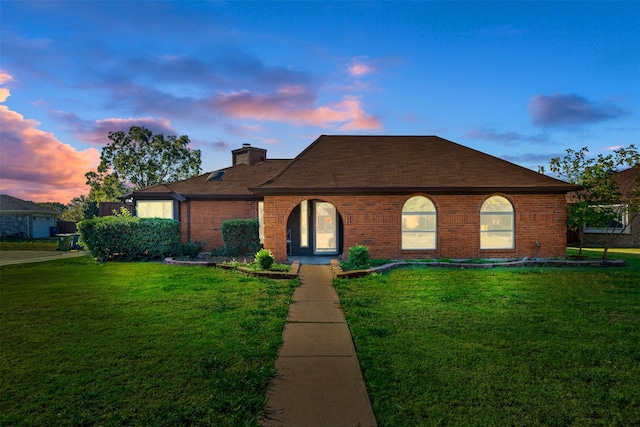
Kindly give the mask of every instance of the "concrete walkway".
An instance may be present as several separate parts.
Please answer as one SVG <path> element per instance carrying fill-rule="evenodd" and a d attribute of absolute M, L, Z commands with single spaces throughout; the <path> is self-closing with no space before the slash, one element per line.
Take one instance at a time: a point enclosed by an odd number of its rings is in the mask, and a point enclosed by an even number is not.
<path fill-rule="evenodd" d="M 283 336 L 283 344 L 276 362 L 277 373 L 267 393 L 266 417 L 261 422 L 261 426 L 357 426 L 368 427 L 376 424 L 349 329 L 342 311 L 337 294 L 331 284 L 332 274 L 329 265 L 301 265 L 299 274 L 300 286 L 295 290 Z"/>
<path fill-rule="evenodd" d="M 88 255 L 88 252 L 82 251 L 67 251 L 69 252 L 61 251 L 0 251 L 0 266 L 18 264 L 30 263 L 70 258 Z"/>

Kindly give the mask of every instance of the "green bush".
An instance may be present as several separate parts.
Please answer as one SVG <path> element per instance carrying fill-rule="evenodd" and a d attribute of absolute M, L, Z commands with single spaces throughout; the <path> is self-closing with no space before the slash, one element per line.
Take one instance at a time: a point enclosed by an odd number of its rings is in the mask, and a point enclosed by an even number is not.
<path fill-rule="evenodd" d="M 356 245 L 348 248 L 348 254 L 347 263 L 350 267 L 350 269 L 355 270 L 366 269 L 370 268 L 370 258 L 369 254 L 368 247 L 363 245 Z"/>
<path fill-rule="evenodd" d="M 259 224 L 257 220 L 253 219 L 236 219 L 222 222 L 222 235 L 224 243 L 224 255 L 229 256 L 236 256 L 253 254 L 260 248 L 259 237 Z"/>
<path fill-rule="evenodd" d="M 181 255 L 190 257 L 191 258 L 196 258 L 201 252 L 206 243 L 205 241 L 193 241 L 189 240 L 189 241 L 181 245 Z"/>
<path fill-rule="evenodd" d="M 179 254 L 182 247 L 180 240 L 180 228 L 178 222 L 170 219 L 111 216 L 109 217 L 97 217 L 82 221 L 77 225 L 79 233 L 81 234 L 80 243 L 90 252 L 91 256 L 102 262 L 110 260 L 125 261 L 152 259 L 161 259 L 165 257 Z"/>
<path fill-rule="evenodd" d="M 258 251 L 255 257 L 255 262 L 259 265 L 262 270 L 270 270 L 274 263 L 274 258 L 270 250 L 266 249 L 261 249 L 263 250 Z"/>

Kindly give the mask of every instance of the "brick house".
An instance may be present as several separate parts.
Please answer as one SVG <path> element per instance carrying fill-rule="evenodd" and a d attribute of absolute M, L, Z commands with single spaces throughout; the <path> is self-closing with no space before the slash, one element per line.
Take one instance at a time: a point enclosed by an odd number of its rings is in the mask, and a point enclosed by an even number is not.
<path fill-rule="evenodd" d="M 612 221 L 612 227 L 606 229 L 589 227 L 587 224 L 584 228 L 584 247 L 603 247 L 606 233 L 613 235 L 609 243 L 616 247 L 631 248 L 640 248 L 640 215 L 634 215 L 634 212 L 629 212 L 629 206 L 621 202 L 613 207 L 620 215 L 617 221 Z M 633 191 L 637 193 L 640 180 L 640 166 L 636 166 L 616 173 L 613 177 L 622 193 L 627 193 Z M 571 200 L 570 193 L 567 200 Z"/>
<path fill-rule="evenodd" d="M 232 167 L 178 182 L 150 187 L 131 193 L 140 216 L 163 216 L 181 221 L 183 240 L 206 240 L 208 248 L 222 246 L 220 227 L 224 219 L 257 218 L 261 224 L 261 240 L 280 262 L 297 255 L 342 255 L 349 247 L 359 244 L 368 246 L 372 257 L 396 259 L 438 258 L 494 258 L 563 256 L 565 252 L 566 194 L 577 187 L 435 136 L 330 136 L 322 135 L 293 160 L 268 160 L 265 151 L 246 144 L 240 149 L 232 151 Z"/>

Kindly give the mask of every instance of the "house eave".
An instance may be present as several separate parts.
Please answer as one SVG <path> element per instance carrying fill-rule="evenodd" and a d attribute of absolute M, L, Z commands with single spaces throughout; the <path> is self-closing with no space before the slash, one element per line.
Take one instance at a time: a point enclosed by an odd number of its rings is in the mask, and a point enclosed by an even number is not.
<path fill-rule="evenodd" d="M 5 210 L 0 212 L 1 215 L 33 215 L 35 214 L 40 215 L 55 216 L 59 216 L 61 212 L 42 211 L 20 210 Z"/>
<path fill-rule="evenodd" d="M 189 200 L 216 200 L 223 201 L 221 200 L 234 201 L 259 201 L 263 199 L 261 196 L 254 194 L 218 194 L 196 193 L 176 193 L 158 192 L 154 193 L 152 192 L 134 193 L 136 192 L 128 194 L 125 198 L 132 198 L 136 200 L 164 200 L 173 199 L 182 202 Z"/>
<path fill-rule="evenodd" d="M 488 194 L 495 193 L 524 194 L 565 194 L 571 191 L 576 191 L 576 186 L 567 185 L 569 186 L 547 186 L 529 187 L 509 186 L 501 187 L 489 186 L 467 187 L 343 187 L 339 188 L 329 187 L 303 188 L 250 188 L 250 190 L 259 195 L 265 196 L 278 195 L 352 195 L 365 194 L 388 195 L 396 195 L 417 193 L 438 194 Z"/>
<path fill-rule="evenodd" d="M 242 201 L 259 201 L 263 200 L 263 197 L 255 194 L 182 194 L 186 199 L 195 200 L 219 200 Z"/>
<path fill-rule="evenodd" d="M 166 200 L 171 199 L 176 200 L 182 202 L 186 200 L 185 197 L 179 194 L 171 192 L 144 192 L 140 193 L 132 192 L 120 198 L 124 200 L 132 198 L 136 200 Z"/>

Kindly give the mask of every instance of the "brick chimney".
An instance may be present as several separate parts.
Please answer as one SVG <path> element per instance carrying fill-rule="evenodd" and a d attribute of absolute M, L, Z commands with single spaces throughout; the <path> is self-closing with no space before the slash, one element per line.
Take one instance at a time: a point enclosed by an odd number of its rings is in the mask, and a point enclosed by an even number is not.
<path fill-rule="evenodd" d="M 245 164 L 251 166 L 255 164 L 266 160 L 267 156 L 267 151 L 268 150 L 250 146 L 252 144 L 244 143 L 241 148 L 232 150 L 232 165 L 235 166 L 239 164 Z"/>

